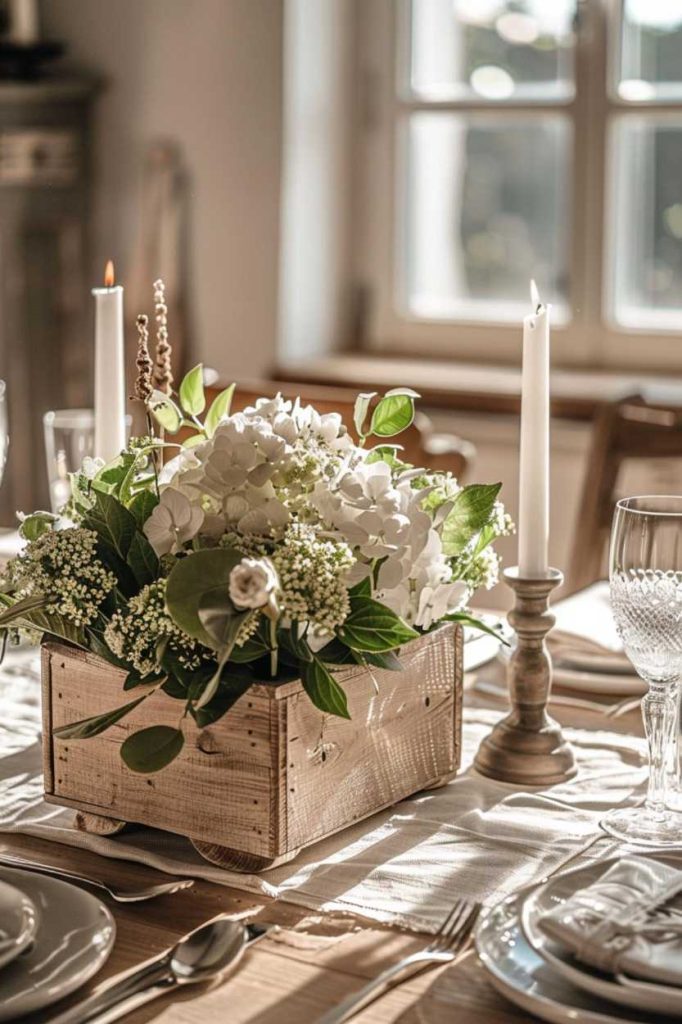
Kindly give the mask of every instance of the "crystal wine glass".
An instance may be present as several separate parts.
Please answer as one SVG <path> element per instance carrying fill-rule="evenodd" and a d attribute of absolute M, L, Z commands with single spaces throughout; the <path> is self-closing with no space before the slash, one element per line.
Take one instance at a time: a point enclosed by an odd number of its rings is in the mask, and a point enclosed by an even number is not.
<path fill-rule="evenodd" d="M 649 785 L 644 807 L 612 810 L 602 821 L 602 827 L 610 834 L 633 843 L 656 846 L 682 844 L 682 817 L 666 808 L 667 760 L 677 724 L 677 703 L 682 667 L 682 496 L 643 496 L 624 499 L 617 504 L 612 528 L 610 554 L 610 584 L 612 608 L 619 635 L 636 670 L 649 688 L 642 702 L 642 713 L 649 746 Z"/>

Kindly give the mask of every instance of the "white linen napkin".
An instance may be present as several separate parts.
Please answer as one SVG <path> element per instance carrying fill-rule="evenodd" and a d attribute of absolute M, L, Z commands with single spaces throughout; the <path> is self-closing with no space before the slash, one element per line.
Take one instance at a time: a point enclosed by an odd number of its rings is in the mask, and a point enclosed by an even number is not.
<path fill-rule="evenodd" d="M 682 987 L 682 870 L 642 856 L 628 856 L 613 865 L 600 879 L 574 894 L 563 904 L 545 915 L 539 923 L 542 930 L 585 964 L 611 974 L 626 974 L 636 978 Z"/>

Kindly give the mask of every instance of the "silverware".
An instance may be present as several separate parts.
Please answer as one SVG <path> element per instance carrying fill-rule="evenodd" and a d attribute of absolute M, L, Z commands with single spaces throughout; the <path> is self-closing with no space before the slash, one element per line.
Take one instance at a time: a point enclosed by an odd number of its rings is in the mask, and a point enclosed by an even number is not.
<path fill-rule="evenodd" d="M 170 882 L 159 883 L 136 890 L 110 886 L 99 880 L 86 875 L 63 868 L 58 868 L 35 861 L 2 853 L 0 857 L 0 866 L 5 866 L 40 873 L 60 879 L 77 881 L 103 890 L 115 901 L 124 903 L 144 901 L 192 887 L 195 882 L 191 879 L 175 879 Z"/>
<path fill-rule="evenodd" d="M 228 966 L 235 966 L 248 946 L 266 933 L 267 926 L 246 926 L 241 922 L 222 915 L 190 933 L 159 957 L 143 965 L 137 970 L 109 983 L 82 1002 L 52 1019 L 51 1024 L 108 1024 L 131 1012 L 138 1007 L 180 986 L 208 981 L 225 972 Z"/>
<path fill-rule="evenodd" d="M 404 958 L 396 964 L 388 968 L 318 1020 L 316 1024 L 342 1024 L 396 985 L 418 973 L 431 963 L 451 963 L 466 947 L 481 906 L 462 900 L 458 900 L 433 940 L 426 948 Z"/>
<path fill-rule="evenodd" d="M 606 704 L 583 698 L 550 693 L 549 702 L 558 705 L 596 711 L 607 717 L 617 718 L 640 705 L 641 697 L 626 699 L 613 704 Z M 483 680 L 475 680 L 474 689 L 482 693 L 501 698 L 508 698 L 508 690 L 502 686 Z"/>

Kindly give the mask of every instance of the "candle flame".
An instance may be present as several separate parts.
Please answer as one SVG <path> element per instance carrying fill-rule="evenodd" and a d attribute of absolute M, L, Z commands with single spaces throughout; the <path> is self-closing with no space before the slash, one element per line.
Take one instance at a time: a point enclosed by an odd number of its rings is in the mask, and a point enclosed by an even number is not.
<path fill-rule="evenodd" d="M 104 286 L 108 288 L 113 288 L 115 281 L 114 265 L 112 260 L 109 260 L 106 265 L 105 269 L 104 278 Z"/>
<path fill-rule="evenodd" d="M 539 313 L 543 305 L 535 280 L 531 278 L 530 285 L 530 289 L 531 303 L 536 313 Z"/>

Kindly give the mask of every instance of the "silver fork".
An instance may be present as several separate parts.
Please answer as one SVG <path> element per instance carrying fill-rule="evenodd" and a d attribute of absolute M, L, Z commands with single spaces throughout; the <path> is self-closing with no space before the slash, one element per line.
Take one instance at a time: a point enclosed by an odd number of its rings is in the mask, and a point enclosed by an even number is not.
<path fill-rule="evenodd" d="M 123 903 L 144 901 L 191 887 L 195 882 L 191 879 L 176 879 L 170 882 L 159 883 L 139 889 L 123 889 L 106 884 L 98 879 L 66 869 L 49 866 L 32 860 L 5 854 L 0 854 L 0 865 L 44 874 L 59 879 L 71 880 L 83 883 L 103 890 L 115 901 Z"/>
<path fill-rule="evenodd" d="M 388 968 L 318 1020 L 316 1024 L 342 1024 L 379 997 L 398 984 L 414 976 L 431 963 L 446 963 L 454 961 L 466 947 L 481 906 L 458 899 L 431 943 L 425 948 L 404 958 L 396 964 Z"/>

